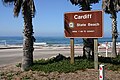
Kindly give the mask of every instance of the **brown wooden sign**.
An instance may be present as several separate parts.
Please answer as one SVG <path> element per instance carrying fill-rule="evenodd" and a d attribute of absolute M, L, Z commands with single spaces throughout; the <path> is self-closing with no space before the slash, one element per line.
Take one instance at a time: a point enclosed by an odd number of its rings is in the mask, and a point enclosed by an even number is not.
<path fill-rule="evenodd" d="M 65 37 L 70 38 L 78 38 L 76 37 L 85 38 L 99 38 L 103 36 L 103 20 L 102 22 L 103 18 L 103 12 L 101 11 L 83 11 L 81 12 L 77 12 L 65 13 L 64 16 L 64 29 Z"/>

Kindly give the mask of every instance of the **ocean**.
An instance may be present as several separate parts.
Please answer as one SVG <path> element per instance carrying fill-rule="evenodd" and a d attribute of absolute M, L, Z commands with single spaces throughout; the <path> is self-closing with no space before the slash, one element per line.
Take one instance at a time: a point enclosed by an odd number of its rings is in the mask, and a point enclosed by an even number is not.
<path fill-rule="evenodd" d="M 59 44 L 57 45 L 61 44 L 68 45 L 70 44 L 70 39 L 69 38 L 61 37 L 35 37 L 36 39 L 36 43 L 44 43 L 54 45 L 55 44 Z M 10 37 L 5 37 L 7 36 L 3 37 L 0 37 L 0 45 L 22 45 L 23 43 L 23 37 L 17 37 L 19 36 L 15 37 L 16 36 Z M 100 43 L 108 42 L 112 42 L 112 38 L 108 38 L 107 37 L 103 38 L 99 38 L 98 41 Z M 83 42 L 82 38 L 76 38 L 74 39 L 75 43 L 76 44 L 82 44 Z M 117 42 L 120 42 L 120 38 L 119 39 L 118 37 Z"/>

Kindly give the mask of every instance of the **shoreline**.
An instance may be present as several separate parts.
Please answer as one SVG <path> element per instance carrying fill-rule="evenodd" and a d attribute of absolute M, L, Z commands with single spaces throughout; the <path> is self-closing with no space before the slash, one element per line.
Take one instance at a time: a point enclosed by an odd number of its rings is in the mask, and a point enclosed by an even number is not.
<path fill-rule="evenodd" d="M 62 54 L 63 56 L 70 57 L 70 45 L 64 46 L 58 45 L 60 46 L 56 45 L 52 46 L 40 45 L 42 46 L 34 46 L 34 48 L 35 48 L 33 53 L 34 57 L 33 55 L 34 60 L 39 59 L 46 59 L 59 55 L 57 54 Z M 0 44 L 0 65 L 9 64 L 19 62 L 23 61 L 22 60 L 23 51 L 22 49 L 22 45 L 15 45 L 1 46 Z M 83 45 L 75 45 L 74 48 L 75 46 L 74 50 L 75 48 L 74 52 L 75 50 L 74 54 L 75 52 L 75 56 L 82 56 L 83 54 Z M 98 48 L 99 56 L 106 56 L 106 48 L 104 47 L 100 47 Z M 112 49 L 111 48 L 111 47 L 107 49 L 108 57 L 112 55 L 110 54 Z M 120 51 L 120 46 L 117 46 L 117 53 L 119 53 Z"/>
<path fill-rule="evenodd" d="M 35 45 L 32 47 L 37 48 L 45 48 L 52 47 L 61 48 L 59 47 L 64 48 L 62 47 L 66 48 L 70 48 L 70 44 L 46 44 L 44 45 Z M 23 48 L 23 45 L 0 45 L 0 49 L 10 49 Z M 109 44 L 106 46 L 106 43 L 100 43 L 98 47 L 99 48 L 107 48 L 105 47 L 111 48 L 113 46 Z M 74 44 L 74 47 L 77 48 L 83 48 L 83 44 Z M 118 44 L 117 43 L 116 48 L 120 48 L 120 44 Z"/>

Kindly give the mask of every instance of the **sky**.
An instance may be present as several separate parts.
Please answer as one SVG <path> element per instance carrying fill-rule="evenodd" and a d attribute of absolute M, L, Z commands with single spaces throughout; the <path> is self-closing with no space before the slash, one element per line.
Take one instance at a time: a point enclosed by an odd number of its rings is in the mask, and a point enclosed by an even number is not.
<path fill-rule="evenodd" d="M 37 36 L 45 37 L 58 36 L 64 36 L 64 13 L 69 12 L 78 12 L 79 10 L 79 6 L 75 6 L 71 4 L 69 0 L 34 0 L 36 9 L 35 19 L 34 17 L 33 19 L 34 35 Z M 23 17 L 21 13 L 19 14 L 18 18 L 14 17 L 13 14 L 13 10 L 14 6 L 12 5 L 8 6 L 4 6 L 1 0 L 0 5 L 0 36 L 23 36 Z M 110 37 L 111 35 L 111 26 L 112 26 L 111 22 L 110 15 L 106 14 L 104 14 L 104 37 Z M 100 2 L 96 4 L 92 4 L 92 10 L 102 10 L 101 4 L 101 0 Z M 120 21 L 119 22 L 118 20 L 120 20 L 120 16 L 120 12 L 116 15 L 118 16 L 117 19 L 118 23 L 117 21 L 118 28 L 118 32 L 120 32 Z"/>

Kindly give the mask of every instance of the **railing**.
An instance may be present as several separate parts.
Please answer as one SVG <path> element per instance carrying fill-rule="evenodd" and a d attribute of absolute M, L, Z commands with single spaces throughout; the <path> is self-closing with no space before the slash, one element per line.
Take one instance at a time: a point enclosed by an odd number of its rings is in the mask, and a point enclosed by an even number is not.
<path fill-rule="evenodd" d="M 7 44 L 6 40 L 1 40 L 0 43 L 0 45 L 7 46 Z"/>

